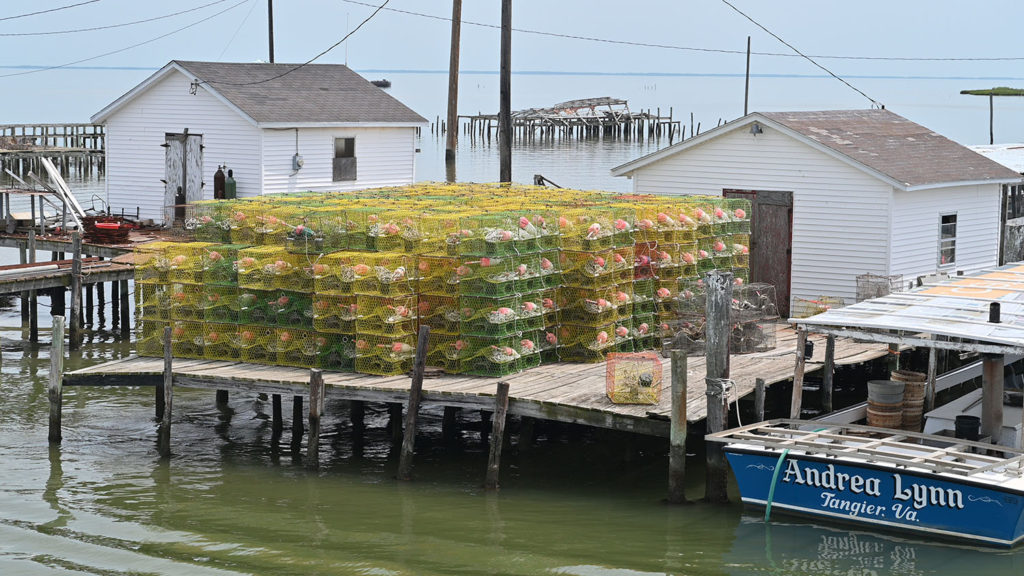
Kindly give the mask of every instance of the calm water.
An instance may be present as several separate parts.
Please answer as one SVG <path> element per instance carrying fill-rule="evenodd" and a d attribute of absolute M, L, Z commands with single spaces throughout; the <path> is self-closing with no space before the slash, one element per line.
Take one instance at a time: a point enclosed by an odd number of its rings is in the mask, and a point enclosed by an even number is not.
<path fill-rule="evenodd" d="M 152 390 L 71 388 L 64 393 L 64 444 L 53 450 L 47 444 L 48 333 L 40 346 L 28 345 L 16 306 L 0 308 L 0 455 L 0 574 L 186 575 L 257 574 L 546 574 L 596 576 L 630 576 L 652 574 L 1019 574 L 1024 566 L 1024 553 L 961 548 L 825 528 L 783 520 L 767 525 L 738 506 L 665 506 L 666 443 L 557 426 L 544 428 L 531 452 L 504 454 L 501 492 L 491 495 L 480 490 L 487 455 L 478 438 L 478 414 L 465 413 L 459 445 L 446 448 L 441 439 L 439 414 L 427 408 L 421 423 L 414 483 L 396 483 L 397 452 L 388 441 L 382 407 L 370 407 L 365 447 L 356 450 L 343 403 L 328 403 L 320 471 L 306 471 L 286 429 L 281 445 L 272 444 L 268 402 L 233 394 L 228 410 L 215 409 L 212 394 L 180 389 L 175 395 L 172 460 L 157 459 Z M 608 177 L 609 168 L 668 143 L 647 141 L 569 140 L 516 150 L 513 162 L 514 180 L 527 182 L 538 172 L 564 186 L 628 191 L 628 180 Z M 514 106 L 539 106 L 570 98 L 600 95 L 647 97 L 648 105 L 690 110 L 679 101 L 706 102 L 703 88 L 736 83 L 736 79 L 629 80 L 574 78 L 574 89 L 542 87 L 550 78 L 529 80 L 543 96 Z M 443 112 L 443 76 L 391 75 L 397 95 L 431 118 Z M 108 322 L 88 333 L 84 347 L 67 361 L 67 370 L 125 356 L 132 348 L 115 337 Z M 458 180 L 491 182 L 498 177 L 495 142 L 460 142 Z M 418 180 L 444 180 L 443 147 L 427 130 L 422 137 L 417 165 Z M 943 96 L 911 104 L 926 117 L 948 117 L 960 105 Z M 487 99 L 489 76 L 474 88 L 462 87 L 469 111 L 494 111 Z M 102 190 L 102 181 L 76 179 L 70 183 L 83 200 Z M 702 118 L 713 124 L 722 113 L 709 105 Z M 910 100 L 910 86 L 885 85 Z M 695 481 L 688 494 L 699 498 L 703 487 Z M 952 122 L 968 133 L 973 119 Z M 0 262 L 10 262 L 16 254 L 0 250 Z"/>

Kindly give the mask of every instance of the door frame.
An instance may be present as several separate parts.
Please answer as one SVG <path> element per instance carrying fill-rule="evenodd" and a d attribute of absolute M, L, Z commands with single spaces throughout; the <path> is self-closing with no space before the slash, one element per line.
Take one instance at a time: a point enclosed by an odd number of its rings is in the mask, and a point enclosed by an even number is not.
<path fill-rule="evenodd" d="M 722 188 L 722 198 L 734 198 L 749 199 L 751 203 L 751 246 L 752 258 L 755 250 L 755 244 L 758 240 L 754 235 L 754 219 L 758 211 L 755 209 L 755 205 L 771 205 L 788 207 L 789 211 L 788 226 L 789 230 L 788 241 L 788 246 L 786 250 L 786 265 L 788 269 L 786 290 L 787 300 L 784 305 L 787 315 L 791 313 L 793 273 L 792 261 L 793 233 L 794 192 L 789 190 L 748 189 L 743 188 Z"/>

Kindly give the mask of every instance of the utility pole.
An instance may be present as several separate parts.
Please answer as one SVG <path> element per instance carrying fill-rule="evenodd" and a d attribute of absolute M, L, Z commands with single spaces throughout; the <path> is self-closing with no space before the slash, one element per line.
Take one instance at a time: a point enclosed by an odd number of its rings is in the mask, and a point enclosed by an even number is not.
<path fill-rule="evenodd" d="M 748 103 L 749 89 L 750 67 L 751 45 L 751 38 L 749 35 L 747 39 L 746 64 L 745 84 L 744 101 L 744 116 L 748 115 Z"/>
<path fill-rule="evenodd" d="M 269 63 L 275 63 L 274 52 L 274 37 L 273 14 L 273 0 L 268 0 L 268 23 L 269 45 Z"/>
<path fill-rule="evenodd" d="M 446 147 L 445 158 L 447 164 L 455 163 L 458 131 L 458 115 L 457 111 L 460 45 L 462 0 L 453 0 L 453 5 L 451 25 L 451 40 L 449 74 L 447 121 Z"/>
<path fill-rule="evenodd" d="M 500 168 L 499 181 L 503 183 L 511 183 L 512 179 L 511 152 L 511 138 L 512 134 L 510 96 L 511 84 L 510 80 L 511 52 L 511 24 L 512 0 L 502 0 L 500 54 L 500 76 L 499 97 L 500 103 L 498 121 L 499 151 Z"/>

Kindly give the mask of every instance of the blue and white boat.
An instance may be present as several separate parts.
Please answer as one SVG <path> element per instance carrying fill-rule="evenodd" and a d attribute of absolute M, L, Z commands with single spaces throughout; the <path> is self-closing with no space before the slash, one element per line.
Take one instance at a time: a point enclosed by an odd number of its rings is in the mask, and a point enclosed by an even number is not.
<path fill-rule="evenodd" d="M 853 425 L 825 425 L 821 423 L 778 419 L 706 435 L 707 441 L 722 442 L 745 504 L 765 508 L 767 517 L 775 511 L 919 534 L 923 536 L 950 538 L 960 542 L 1009 547 L 1024 539 L 1024 451 L 942 436 Z"/>

